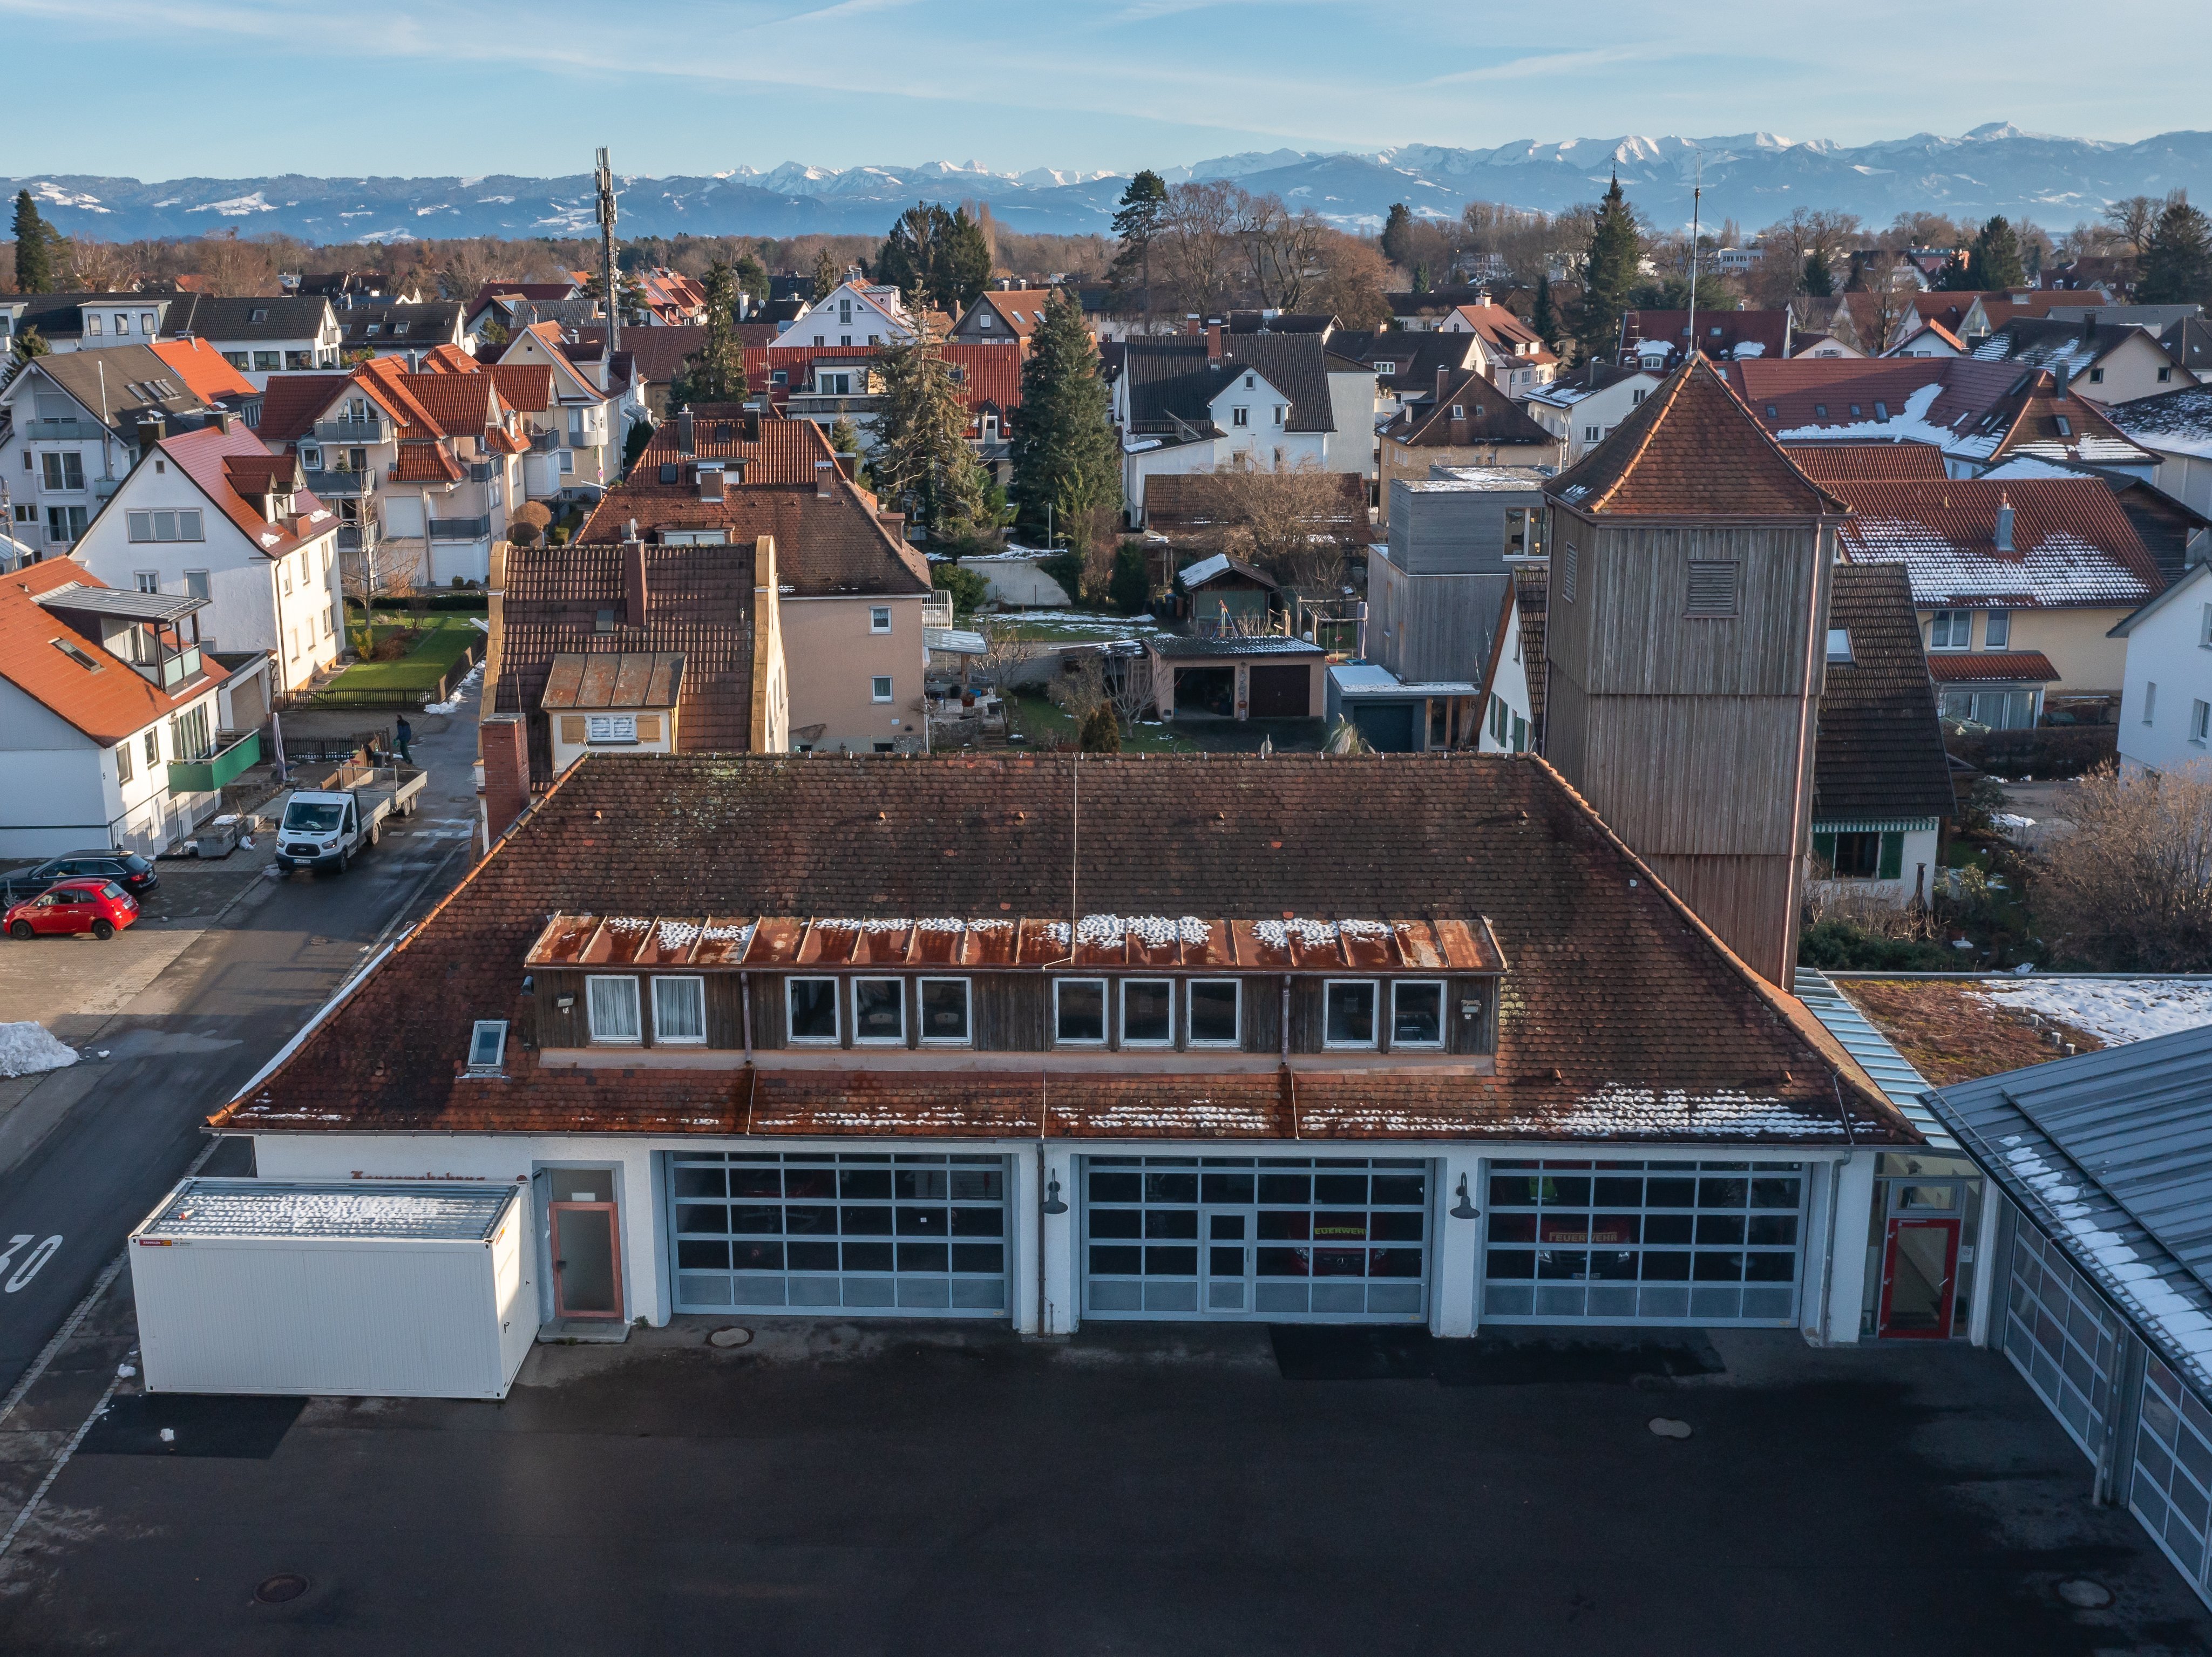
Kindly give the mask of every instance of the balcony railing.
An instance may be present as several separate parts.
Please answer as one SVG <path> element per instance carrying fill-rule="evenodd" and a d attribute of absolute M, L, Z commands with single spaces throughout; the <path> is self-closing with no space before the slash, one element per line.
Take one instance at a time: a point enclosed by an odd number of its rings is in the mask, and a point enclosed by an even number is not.
<path fill-rule="evenodd" d="M 562 434 L 556 430 L 532 433 L 531 448 L 534 452 L 546 452 L 561 446 Z"/>
<path fill-rule="evenodd" d="M 363 537 L 363 525 L 358 523 L 342 523 L 337 531 L 337 546 L 340 551 L 358 553 L 380 544 L 374 523 L 368 526 L 369 531 L 365 547 Z"/>
<path fill-rule="evenodd" d="M 380 416 L 366 419 L 337 419 L 316 422 L 313 431 L 317 440 L 336 444 L 356 445 L 382 444 L 392 440 L 392 431 L 388 422 Z"/>
<path fill-rule="evenodd" d="M 70 417 L 33 419 L 26 423 L 25 434 L 27 440 L 95 440 L 103 435 L 103 429 L 96 421 Z"/>
<path fill-rule="evenodd" d="M 216 792 L 228 784 L 244 771 L 260 762 L 260 737 L 258 731 L 235 736 L 234 740 L 201 760 L 169 762 L 168 782 L 172 793 Z"/>
<path fill-rule="evenodd" d="M 471 518 L 452 519 L 430 519 L 428 526 L 428 538 L 432 540 L 457 541 L 472 541 L 489 537 L 491 519 L 489 514 Z"/>
<path fill-rule="evenodd" d="M 489 483 L 499 474 L 498 462 L 486 459 L 465 463 L 464 467 L 465 474 L 468 481 L 478 483 Z"/>
<path fill-rule="evenodd" d="M 96 499 L 105 501 L 112 497 L 118 489 L 122 480 L 112 477 L 103 476 L 91 481 L 91 490 Z"/>
<path fill-rule="evenodd" d="M 201 676 L 203 670 L 200 649 L 196 646 L 189 646 L 179 653 L 165 655 L 160 661 L 131 664 L 137 672 L 166 692 L 173 692 L 180 687 Z"/>
<path fill-rule="evenodd" d="M 322 499 L 356 498 L 375 490 L 378 477 L 374 469 L 358 471 L 345 469 L 307 470 L 304 474 L 308 489 Z"/>

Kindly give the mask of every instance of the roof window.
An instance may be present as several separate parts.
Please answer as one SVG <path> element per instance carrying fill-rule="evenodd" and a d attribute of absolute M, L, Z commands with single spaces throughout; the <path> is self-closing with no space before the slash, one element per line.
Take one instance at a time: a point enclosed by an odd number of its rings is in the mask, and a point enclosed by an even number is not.
<path fill-rule="evenodd" d="M 474 1022 L 468 1062 L 469 1071 L 473 1075 L 495 1074 L 501 1067 L 508 1022 L 502 1020 L 480 1020 Z"/>
<path fill-rule="evenodd" d="M 100 671 L 101 665 L 85 651 L 71 641 L 58 638 L 50 641 L 68 658 L 89 671 Z"/>
<path fill-rule="evenodd" d="M 1885 422 L 1890 419 L 1886 402 L 1878 400 L 1874 405 L 1876 420 Z"/>
<path fill-rule="evenodd" d="M 1814 410 L 1816 419 L 1825 420 L 1827 416 L 1827 406 L 1824 404 L 1815 404 Z"/>
<path fill-rule="evenodd" d="M 2063 416 L 2055 416 L 2054 422 L 2057 434 L 2063 437 L 2069 437 L 2072 435 L 2069 418 Z"/>
<path fill-rule="evenodd" d="M 1826 661 L 1831 665 L 1850 665 L 1853 660 L 1849 629 L 1845 628 L 1832 628 L 1826 630 Z"/>
<path fill-rule="evenodd" d="M 269 313 L 265 307 L 256 307 L 251 312 L 250 321 L 253 324 L 263 324 L 268 321 Z"/>
<path fill-rule="evenodd" d="M 1768 418 L 1778 418 L 1778 408 L 1774 403 L 1769 403 L 1765 405 L 1765 413 Z"/>

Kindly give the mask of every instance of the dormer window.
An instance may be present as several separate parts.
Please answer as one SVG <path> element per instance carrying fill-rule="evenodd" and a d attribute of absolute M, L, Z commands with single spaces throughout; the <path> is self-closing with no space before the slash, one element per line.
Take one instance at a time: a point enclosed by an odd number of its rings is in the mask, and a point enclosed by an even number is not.
<path fill-rule="evenodd" d="M 269 312 L 264 307 L 255 307 L 250 313 L 250 322 L 256 325 L 267 323 Z"/>

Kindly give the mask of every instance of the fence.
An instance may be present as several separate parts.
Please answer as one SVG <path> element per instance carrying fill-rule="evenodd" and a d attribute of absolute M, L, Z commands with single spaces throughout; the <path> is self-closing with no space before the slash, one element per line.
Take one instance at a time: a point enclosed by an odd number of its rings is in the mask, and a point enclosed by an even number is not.
<path fill-rule="evenodd" d="M 1946 746 L 1952 756 L 1978 771 L 2009 777 L 2032 776 L 2039 780 L 2076 777 L 2117 758 L 2117 725 L 2075 725 L 2072 726 L 2041 726 L 1977 733 L 1959 732 L 1947 737 Z"/>

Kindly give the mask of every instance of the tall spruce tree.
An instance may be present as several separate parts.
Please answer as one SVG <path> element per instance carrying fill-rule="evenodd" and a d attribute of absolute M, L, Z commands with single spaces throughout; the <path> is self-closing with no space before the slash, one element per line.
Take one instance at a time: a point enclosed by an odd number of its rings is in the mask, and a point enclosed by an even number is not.
<path fill-rule="evenodd" d="M 1148 332 L 1152 303 L 1149 256 L 1166 213 L 1169 192 L 1164 179 L 1153 170 L 1142 169 L 1133 175 L 1120 200 L 1111 228 L 1121 243 L 1113 267 L 1113 279 L 1117 286 L 1126 288 L 1133 272 L 1144 291 Z"/>
<path fill-rule="evenodd" d="M 2212 218 L 2179 196 L 2166 203 L 2145 232 L 2136 297 L 2144 304 L 2191 303 L 2212 306 Z"/>
<path fill-rule="evenodd" d="M 876 394 L 879 398 L 872 470 L 878 494 L 909 513 L 941 543 L 970 543 L 996 532 L 986 479 L 968 441 L 969 416 L 934 331 L 925 328 L 914 340 L 879 348 L 875 361 Z"/>
<path fill-rule="evenodd" d="M 1047 528 L 1048 504 L 1054 525 L 1083 525 L 1098 507 L 1118 501 L 1121 486 L 1121 447 L 1110 420 L 1108 390 L 1097 373 L 1097 352 L 1077 303 L 1061 288 L 1049 298 L 1022 372 L 1022 404 L 1011 443 L 1020 521 L 1041 537 Z"/>
<path fill-rule="evenodd" d="M 23 293 L 42 293 L 53 291 L 57 235 L 43 220 L 27 188 L 20 191 L 15 203 L 12 230 L 15 251 L 16 288 Z"/>
<path fill-rule="evenodd" d="M 705 278 L 705 337 L 700 350 L 688 355 L 671 389 L 671 406 L 680 408 L 696 404 L 726 404 L 742 402 L 748 391 L 741 338 L 738 332 L 736 313 L 739 291 L 734 268 L 726 261 L 714 261 Z"/>
<path fill-rule="evenodd" d="M 877 283 L 897 286 L 911 307 L 933 307 L 956 314 L 972 304 L 990 279 L 991 257 L 988 239 L 980 222 L 963 209 L 950 213 L 939 203 L 920 203 L 901 214 L 881 246 L 872 274 Z"/>
<path fill-rule="evenodd" d="M 842 276 L 839 264 L 826 246 L 817 251 L 812 267 L 811 299 L 817 302 L 825 299 L 841 285 Z"/>
<path fill-rule="evenodd" d="M 1628 307 L 1628 296 L 1639 282 L 1640 239 L 1616 173 L 1601 203 L 1583 267 L 1583 293 L 1577 320 L 1577 336 L 1587 355 L 1610 356 L 1617 350 L 1622 314 Z"/>
<path fill-rule="evenodd" d="M 2017 234 L 2007 218 L 1998 215 L 1989 219 L 1978 234 L 1968 254 L 1969 284 L 1972 289 L 1986 291 L 2019 287 L 2026 282 L 2026 273 Z"/>
<path fill-rule="evenodd" d="M 1801 286 L 1802 293 L 1814 297 L 1831 297 L 1834 292 L 1832 274 L 1824 252 L 1816 247 L 1807 252 L 1802 273 Z"/>
<path fill-rule="evenodd" d="M 1552 294 L 1547 273 L 1540 273 L 1531 313 L 1530 327 L 1546 344 L 1553 344 L 1560 338 L 1561 330 L 1556 306 Z"/>
<path fill-rule="evenodd" d="M 1413 216 L 1407 204 L 1395 202 L 1389 209 L 1385 223 L 1379 238 L 1379 248 L 1385 258 L 1400 268 L 1409 268 L 1413 259 L 1412 242 Z"/>

